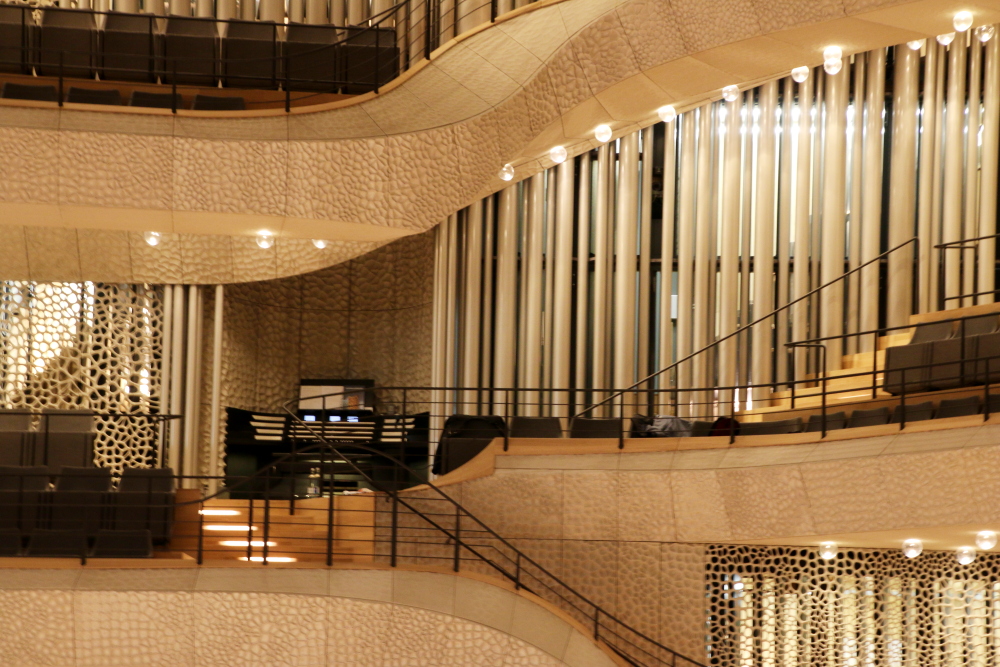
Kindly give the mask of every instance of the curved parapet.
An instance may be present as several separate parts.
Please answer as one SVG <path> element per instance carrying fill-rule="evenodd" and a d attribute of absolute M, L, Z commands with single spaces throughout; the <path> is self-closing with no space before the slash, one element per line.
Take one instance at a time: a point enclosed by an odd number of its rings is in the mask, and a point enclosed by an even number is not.
<path fill-rule="evenodd" d="M 467 576 L 398 569 L 297 569 L 274 567 L 150 567 L 140 561 L 129 569 L 73 566 L 67 569 L 12 565 L 0 571 L 0 662 L 9 666 L 42 664 L 77 665 L 287 665 L 292 666 L 417 664 L 494 666 L 613 667 L 618 664 L 575 624 L 530 595 Z"/>

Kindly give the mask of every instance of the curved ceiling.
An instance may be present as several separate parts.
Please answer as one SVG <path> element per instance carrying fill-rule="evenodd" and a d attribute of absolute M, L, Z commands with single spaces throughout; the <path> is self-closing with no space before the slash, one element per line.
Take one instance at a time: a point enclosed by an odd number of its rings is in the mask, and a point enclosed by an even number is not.
<path fill-rule="evenodd" d="M 527 6 L 445 44 L 430 57 L 376 94 L 287 114 L 272 111 L 214 114 L 124 108 L 105 111 L 71 105 L 58 109 L 30 103 L 0 102 L 0 210 L 3 221 L 27 239 L 20 259 L 2 264 L 26 269 L 0 278 L 71 279 L 62 262 L 31 260 L 30 241 L 35 227 L 77 230 L 76 235 L 44 231 L 52 255 L 77 255 L 70 269 L 91 280 L 82 257 L 95 248 L 90 265 L 127 244 L 132 275 L 173 282 L 228 282 L 281 276 L 331 265 L 398 237 L 428 229 L 450 213 L 505 185 L 496 175 L 500 164 L 512 162 L 520 179 L 548 165 L 547 148 L 564 143 L 573 155 L 594 145 L 593 126 L 608 121 L 618 135 L 653 123 L 657 106 L 671 102 L 681 110 L 718 96 L 719 88 L 732 83 L 751 84 L 779 75 L 798 65 L 820 63 L 824 46 L 837 42 L 848 54 L 951 30 L 950 18 L 957 9 L 972 9 L 977 24 L 1000 21 L 1000 0 L 963 3 L 944 0 L 559 0 Z M 173 244 L 182 258 L 198 252 L 184 249 L 213 244 L 220 250 L 209 263 L 235 267 L 221 272 L 195 259 L 163 278 L 163 259 L 135 250 L 134 239 L 151 228 L 169 234 Z M 295 252 L 281 252 L 311 238 L 334 239 L 335 251 L 300 267 Z M 280 236 L 271 258 L 242 252 L 255 247 L 247 236 L 266 228 Z M 94 230 L 103 230 L 114 241 L 104 252 Z M 225 241 L 191 240 L 200 235 L 221 235 Z"/>

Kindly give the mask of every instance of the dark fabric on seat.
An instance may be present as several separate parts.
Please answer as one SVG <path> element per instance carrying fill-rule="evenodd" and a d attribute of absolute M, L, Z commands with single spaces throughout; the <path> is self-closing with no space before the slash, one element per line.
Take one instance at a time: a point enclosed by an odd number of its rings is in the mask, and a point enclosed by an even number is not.
<path fill-rule="evenodd" d="M 161 493 L 172 493 L 175 488 L 173 468 L 125 468 L 122 472 L 121 478 L 118 488 L 118 492 L 127 492 L 144 493 L 148 492 Z"/>
<path fill-rule="evenodd" d="M 41 426 L 43 430 L 38 439 L 41 445 L 35 447 L 34 465 L 46 465 L 53 474 L 60 472 L 63 467 L 90 467 L 93 462 L 93 448 L 95 421 L 93 412 L 86 410 L 53 410 L 45 409 L 42 414 Z"/>
<path fill-rule="evenodd" d="M 61 72 L 63 76 L 77 78 L 92 78 L 96 68 L 98 34 L 94 14 L 85 11 L 49 7 L 43 10 L 41 22 L 38 31 L 39 50 L 38 55 L 38 73 L 43 76 L 60 76 L 60 52 L 62 52 L 62 65 Z"/>
<path fill-rule="evenodd" d="M 163 41 L 164 47 L 164 74 L 162 78 L 167 84 L 175 81 L 180 84 L 207 86 L 213 86 L 217 79 L 217 67 L 219 55 L 219 41 L 215 20 L 207 18 L 182 18 L 173 16 L 168 19 Z"/>
<path fill-rule="evenodd" d="M 445 474 L 469 461 L 497 437 L 504 437 L 507 431 L 503 418 L 496 416 L 452 415 L 445 422 L 432 471 L 436 474 Z"/>
<path fill-rule="evenodd" d="M 85 558 L 87 551 L 87 541 L 86 536 L 82 531 L 74 530 L 44 530 L 36 532 L 29 537 L 25 556 L 70 557 Z"/>
<path fill-rule="evenodd" d="M 378 28 L 356 29 L 347 28 L 348 35 L 339 46 L 345 83 L 344 92 L 350 94 L 361 94 L 370 91 L 394 78 L 398 73 L 399 51 L 396 45 L 396 36 L 391 29 Z"/>
<path fill-rule="evenodd" d="M 896 405 L 893 410 L 890 423 L 897 424 L 902 422 L 904 413 L 906 423 L 928 420 L 933 418 L 933 403 L 928 401 L 917 404 Z"/>
<path fill-rule="evenodd" d="M 42 428 L 51 433 L 57 432 L 62 433 L 92 433 L 95 428 L 95 419 L 93 411 L 87 410 L 75 410 L 43 409 Z"/>
<path fill-rule="evenodd" d="M 690 432 L 691 437 L 704 437 L 710 435 L 713 423 L 713 422 L 697 420 L 692 422 L 691 433 Z"/>
<path fill-rule="evenodd" d="M 930 362 L 931 366 L 928 371 L 928 384 L 931 389 L 945 389 L 963 386 L 973 381 L 974 369 L 974 363 L 965 363 L 964 359 L 974 359 L 977 345 L 975 336 L 962 339 L 957 338 L 930 343 Z"/>
<path fill-rule="evenodd" d="M 22 467 L 0 467 L 0 529 L 15 530 L 27 534 L 33 532 L 38 525 L 41 502 L 49 483 L 48 470 L 44 467 Z"/>
<path fill-rule="evenodd" d="M 846 413 L 842 411 L 841 412 L 827 413 L 826 418 L 826 431 L 844 429 L 847 424 L 847 420 Z M 822 414 L 814 414 L 810 416 L 804 432 L 819 432 L 823 430 L 822 421 Z"/>
<path fill-rule="evenodd" d="M 24 464 L 29 456 L 30 450 L 34 443 L 34 434 L 31 430 L 31 415 L 26 413 L 18 414 L 0 410 L 0 466 L 20 466 Z"/>
<path fill-rule="evenodd" d="M 130 96 L 129 102 L 129 106 L 149 108 L 161 108 L 168 109 L 175 108 L 180 109 L 184 108 L 181 94 L 174 95 L 171 93 L 154 93 L 139 91 L 133 91 Z"/>
<path fill-rule="evenodd" d="M 622 420 L 615 418 L 586 418 L 578 417 L 571 420 L 570 438 L 618 438 L 622 436 Z"/>
<path fill-rule="evenodd" d="M 23 552 L 23 536 L 19 530 L 0 529 L 0 557 L 13 557 L 20 556 Z"/>
<path fill-rule="evenodd" d="M 71 87 L 68 92 L 66 102 L 71 103 L 120 106 L 122 102 L 121 92 L 116 89 L 100 90 Z"/>
<path fill-rule="evenodd" d="M 51 85 L 30 85 L 5 82 L 0 90 L 0 97 L 7 99 L 13 99 L 33 101 L 49 102 L 58 103 L 58 93 L 56 87 Z"/>
<path fill-rule="evenodd" d="M 336 45 L 339 40 L 339 31 L 328 26 L 295 24 L 290 24 L 287 29 L 284 51 L 287 70 L 288 90 L 298 91 L 336 92 L 342 86 L 343 80 L 342 66 L 339 49 Z"/>
<path fill-rule="evenodd" d="M 43 466 L 6 466 L 0 468 L 0 490 L 15 491 L 21 490 L 34 491 L 42 491 L 47 489 L 49 484 L 49 471 Z"/>
<path fill-rule="evenodd" d="M 990 415 L 1000 413 L 1000 394 L 989 393 L 988 403 Z"/>
<path fill-rule="evenodd" d="M 50 518 L 49 527 L 54 530 L 81 530 L 88 536 L 93 536 L 100 529 L 108 525 L 111 520 L 110 513 L 112 508 L 109 502 L 112 494 L 93 491 L 65 491 L 57 490 L 48 494 Z"/>
<path fill-rule="evenodd" d="M 929 387 L 930 372 L 928 366 L 931 361 L 931 343 L 889 347 L 885 351 L 885 359 L 883 388 L 886 392 L 896 395 L 904 393 L 904 381 L 906 394 L 927 391 Z"/>
<path fill-rule="evenodd" d="M 913 335 L 908 344 L 911 345 L 928 342 L 943 340 L 953 337 L 954 333 L 954 322 L 929 322 L 917 325 Z"/>
<path fill-rule="evenodd" d="M 966 318 L 958 323 L 958 327 L 955 333 L 955 337 L 958 338 L 962 336 L 964 325 L 964 335 L 967 337 L 984 335 L 1000 331 L 1000 317 L 996 313 L 979 316 Z"/>
<path fill-rule="evenodd" d="M 882 425 L 889 423 L 890 414 L 888 407 L 881 407 L 863 410 L 854 410 L 851 415 L 847 424 L 847 428 L 853 428 L 869 426 Z"/>
<path fill-rule="evenodd" d="M 245 110 L 246 107 L 244 98 L 235 96 L 212 96 L 196 94 L 193 101 L 192 110 Z"/>
<path fill-rule="evenodd" d="M 979 396 L 971 396 L 963 398 L 942 400 L 939 404 L 938 408 L 935 414 L 935 418 L 946 418 L 979 414 L 981 408 Z"/>
<path fill-rule="evenodd" d="M 518 416 L 511 419 L 510 437 L 515 438 L 561 438 L 563 435 L 559 418 L 555 417 L 528 417 Z"/>
<path fill-rule="evenodd" d="M 976 359 L 974 376 L 972 379 L 975 383 L 984 384 L 988 381 L 991 384 L 1000 384 L 1000 333 L 990 333 L 974 337 L 975 343 L 974 355 Z"/>
<path fill-rule="evenodd" d="M 56 479 L 56 491 L 65 491 L 107 492 L 111 490 L 112 476 L 109 468 L 80 467 L 70 467 L 64 466 L 60 470 Z"/>
<path fill-rule="evenodd" d="M 159 31 L 155 17 L 151 15 L 112 12 L 107 14 L 104 28 L 101 34 L 102 76 L 106 80 L 155 82 L 157 74 L 157 46 L 159 39 Z"/>
<path fill-rule="evenodd" d="M 158 544 L 164 543 L 170 539 L 173 521 L 175 496 L 174 489 L 173 470 L 169 468 L 160 468 L 142 469 L 130 468 L 123 471 L 118 492 L 109 496 L 114 505 L 114 525 L 117 530 L 146 530 L 150 532 L 152 541 Z M 278 497 L 273 492 L 271 498 Z"/>
<path fill-rule="evenodd" d="M 33 7 L 6 5 L 0 5 L 0 71 L 24 74 L 30 74 L 31 49 L 35 40 L 34 20 L 32 15 Z"/>
<path fill-rule="evenodd" d="M 715 436 L 733 436 L 741 434 L 741 425 L 739 421 L 735 419 L 727 417 L 719 417 L 713 422 L 710 435 Z"/>
<path fill-rule="evenodd" d="M 771 435 L 793 433 L 798 433 L 802 431 L 803 423 L 801 418 L 794 418 L 785 420 L 756 422 L 745 422 L 741 424 L 740 435 Z"/>
<path fill-rule="evenodd" d="M 276 88 L 279 81 L 279 52 L 280 44 L 277 40 L 276 24 L 272 22 L 231 20 L 227 25 L 225 36 L 222 41 L 222 74 L 225 86 L 230 87 L 261 88 Z"/>
<path fill-rule="evenodd" d="M 99 530 L 96 535 L 90 555 L 96 558 L 147 558 L 152 557 L 152 539 L 149 530 Z"/>

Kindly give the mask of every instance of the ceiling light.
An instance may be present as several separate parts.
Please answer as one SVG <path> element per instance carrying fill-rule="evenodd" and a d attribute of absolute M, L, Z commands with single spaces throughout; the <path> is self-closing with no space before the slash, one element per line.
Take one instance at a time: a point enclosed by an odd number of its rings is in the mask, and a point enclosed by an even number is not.
<path fill-rule="evenodd" d="M 230 532 L 246 532 L 249 530 L 257 530 L 256 527 L 250 527 L 246 525 L 218 524 L 214 524 L 210 525 L 205 525 L 204 529 L 209 531 Z"/>
<path fill-rule="evenodd" d="M 974 30 L 974 34 L 979 41 L 983 43 L 987 42 L 995 35 L 995 27 L 992 25 L 984 25 L 978 27 Z"/>
<path fill-rule="evenodd" d="M 268 249 L 272 247 L 274 243 L 274 239 L 273 235 L 266 231 L 263 231 L 258 234 L 256 238 L 256 242 L 259 247 L 263 249 Z"/>
<path fill-rule="evenodd" d="M 822 559 L 827 560 L 832 560 L 836 558 L 838 554 L 837 544 L 833 542 L 822 542 L 819 546 L 819 554 Z"/>
<path fill-rule="evenodd" d="M 737 85 L 728 85 L 722 89 L 722 95 L 723 99 L 727 102 L 732 102 L 736 101 L 739 97 L 740 91 Z"/>
<path fill-rule="evenodd" d="M 312 243 L 314 247 L 321 250 L 326 248 L 328 245 L 328 241 L 323 239 L 312 239 Z"/>
<path fill-rule="evenodd" d="M 959 564 L 963 565 L 967 565 L 973 562 L 976 557 L 976 550 L 972 547 L 964 546 L 956 549 L 956 559 Z"/>
<path fill-rule="evenodd" d="M 247 547 L 248 545 L 254 547 L 263 547 L 265 544 L 263 540 L 253 540 L 249 543 L 245 540 L 223 540 L 218 543 L 222 546 L 231 547 Z M 271 541 L 267 541 L 267 547 L 273 547 L 277 546 L 277 542 Z"/>
<path fill-rule="evenodd" d="M 144 232 L 143 236 L 146 243 L 151 246 L 157 246 L 160 242 L 161 238 L 161 234 L 158 232 L 152 231 Z"/>
<path fill-rule="evenodd" d="M 240 510 L 230 509 L 203 509 L 198 512 L 204 516 L 236 516 L 240 514 Z"/>
<path fill-rule="evenodd" d="M 831 75 L 835 75 L 841 71 L 843 63 L 842 59 L 838 58 L 834 59 L 831 58 L 824 61 L 824 69 L 827 74 Z"/>
<path fill-rule="evenodd" d="M 291 557 L 269 556 L 266 559 L 268 563 L 287 563 L 296 562 L 298 559 Z M 238 560 L 254 562 L 264 562 L 264 557 L 260 556 L 251 556 L 250 558 L 242 557 Z"/>
<path fill-rule="evenodd" d="M 947 46 L 953 42 L 955 38 L 955 32 L 942 34 L 937 36 L 936 39 L 939 44 L 943 46 Z"/>
<path fill-rule="evenodd" d="M 834 45 L 832 45 L 825 48 L 823 52 L 823 56 L 825 61 L 835 59 L 839 60 L 842 59 L 843 55 L 841 47 Z"/>
<path fill-rule="evenodd" d="M 606 143 L 612 138 L 612 130 L 608 124 L 601 124 L 596 127 L 594 133 L 596 139 L 602 143 Z"/>
<path fill-rule="evenodd" d="M 921 39 L 917 40 L 914 40 L 907 42 L 907 46 L 912 50 L 917 51 L 921 50 L 924 46 L 926 42 L 926 39 Z"/>
<path fill-rule="evenodd" d="M 507 162 L 501 169 L 499 173 L 499 178 L 504 181 L 510 181 L 513 179 L 515 172 L 513 165 Z"/>
<path fill-rule="evenodd" d="M 956 31 L 963 32 L 969 30 L 973 23 L 973 15 L 971 12 L 963 10 L 955 14 L 953 18 L 953 25 Z"/>
<path fill-rule="evenodd" d="M 922 554 L 923 548 L 922 540 L 916 539 L 908 539 L 903 542 L 902 549 L 904 555 L 908 558 L 915 558 Z"/>
<path fill-rule="evenodd" d="M 994 531 L 985 530 L 977 533 L 976 538 L 976 545 L 980 550 L 987 551 L 993 548 L 997 543 L 997 535 Z"/>
<path fill-rule="evenodd" d="M 672 105 L 666 105 L 659 108 L 657 111 L 658 116 L 662 122 L 668 123 L 672 122 L 676 119 L 677 113 L 675 109 Z"/>
<path fill-rule="evenodd" d="M 806 66 L 801 66 L 795 68 L 791 70 L 791 78 L 797 83 L 801 83 L 805 82 L 808 78 L 810 73 L 810 68 Z"/>
<path fill-rule="evenodd" d="M 549 156 L 552 161 L 557 164 L 561 164 L 566 160 L 568 155 L 566 149 L 560 145 L 552 148 L 549 152 Z"/>

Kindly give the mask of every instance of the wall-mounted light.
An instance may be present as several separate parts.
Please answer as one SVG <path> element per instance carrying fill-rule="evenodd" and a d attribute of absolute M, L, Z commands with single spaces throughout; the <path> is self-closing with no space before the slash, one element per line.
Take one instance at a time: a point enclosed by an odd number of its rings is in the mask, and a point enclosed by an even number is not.
<path fill-rule="evenodd" d="M 274 238 L 271 233 L 266 231 L 261 231 L 256 237 L 256 242 L 259 247 L 263 249 L 268 249 L 272 247 L 274 243 Z"/>
<path fill-rule="evenodd" d="M 515 174 L 515 170 L 512 164 L 507 163 L 500 169 L 499 174 L 499 178 L 504 181 L 511 181 Z"/>
<path fill-rule="evenodd" d="M 968 11 L 964 10 L 956 13 L 953 18 L 953 26 L 957 32 L 965 32 L 973 25 L 973 14 Z"/>
<path fill-rule="evenodd" d="M 994 531 L 985 530 L 977 533 L 975 542 L 977 547 L 981 550 L 986 551 L 991 550 L 997 543 L 997 535 Z"/>
<path fill-rule="evenodd" d="M 936 41 L 943 46 L 947 46 L 953 42 L 955 38 L 955 32 L 951 32 L 936 36 Z"/>
<path fill-rule="evenodd" d="M 836 558 L 838 554 L 838 548 L 836 542 L 822 542 L 819 546 L 819 554 L 822 559 L 827 560 L 832 560 Z"/>
<path fill-rule="evenodd" d="M 924 46 L 926 42 L 926 39 L 920 39 L 918 40 L 914 40 L 907 42 L 907 47 L 914 51 L 920 51 Z"/>
<path fill-rule="evenodd" d="M 923 545 L 921 540 L 913 538 L 905 540 L 902 545 L 902 552 L 906 557 L 911 559 L 920 556 L 923 550 Z"/>
<path fill-rule="evenodd" d="M 321 250 L 327 248 L 328 244 L 328 241 L 323 239 L 312 239 L 312 243 L 314 247 Z"/>
<path fill-rule="evenodd" d="M 974 547 L 964 546 L 956 549 L 956 559 L 959 564 L 964 565 L 972 564 L 976 557 L 976 551 Z"/>
<path fill-rule="evenodd" d="M 795 68 L 791 70 L 791 78 L 797 83 L 801 83 L 805 82 L 808 78 L 810 73 L 810 68 L 806 66 L 801 66 Z"/>
<path fill-rule="evenodd" d="M 557 164 L 563 163 L 567 158 L 568 154 L 565 148 L 560 145 L 552 148 L 549 152 L 549 156 L 552 161 Z"/>
<path fill-rule="evenodd" d="M 157 246 L 160 242 L 161 238 L 161 234 L 158 232 L 152 231 L 144 232 L 143 237 L 146 243 L 151 246 Z"/>
<path fill-rule="evenodd" d="M 667 123 L 673 122 L 676 119 L 677 113 L 675 109 L 672 105 L 666 105 L 661 107 L 657 110 L 657 114 L 661 121 Z"/>
<path fill-rule="evenodd" d="M 199 510 L 198 514 L 205 516 L 237 516 L 241 513 L 239 510 L 231 509 L 213 509 L 208 508 Z"/>
<path fill-rule="evenodd" d="M 595 127 L 594 135 L 597 140 L 602 143 L 607 143 L 612 137 L 612 130 L 610 126 L 606 124 L 602 124 Z"/>
<path fill-rule="evenodd" d="M 973 33 L 980 42 L 985 43 L 989 41 L 995 34 L 995 27 L 992 25 L 983 25 L 976 28 Z"/>
<path fill-rule="evenodd" d="M 292 557 L 269 556 L 265 559 L 269 563 L 288 563 L 297 562 L 297 559 Z M 253 556 L 249 557 L 242 557 L 238 560 L 244 561 L 257 562 L 264 562 L 265 558 L 261 556 Z"/>

